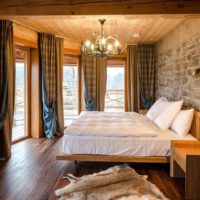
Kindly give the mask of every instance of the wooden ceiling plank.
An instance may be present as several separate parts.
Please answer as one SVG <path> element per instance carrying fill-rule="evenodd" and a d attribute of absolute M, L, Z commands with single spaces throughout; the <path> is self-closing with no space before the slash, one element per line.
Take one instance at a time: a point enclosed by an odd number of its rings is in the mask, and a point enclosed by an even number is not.
<path fill-rule="evenodd" d="M 138 14 L 183 14 L 200 13 L 200 2 L 197 0 L 178 0 L 180 1 L 172 0 L 123 0 L 125 1 L 117 0 L 109 0 L 111 1 L 101 0 L 102 1 L 95 0 L 91 1 L 87 0 L 73 0 L 75 1 L 67 0 L 33 0 L 12 0 L 8 1 L 6 0 L 2 0 L 0 6 L 0 15 L 8 15 L 12 16 L 17 15 L 106 15 L 119 14 L 123 15 Z"/>

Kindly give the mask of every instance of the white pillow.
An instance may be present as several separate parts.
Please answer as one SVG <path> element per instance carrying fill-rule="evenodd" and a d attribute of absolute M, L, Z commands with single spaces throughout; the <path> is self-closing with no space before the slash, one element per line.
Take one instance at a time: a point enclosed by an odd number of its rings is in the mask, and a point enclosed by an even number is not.
<path fill-rule="evenodd" d="M 156 125 L 160 128 L 164 130 L 167 130 L 170 126 L 177 115 L 180 111 L 183 103 L 183 101 L 179 101 L 175 102 L 170 102 L 170 103 L 164 111 L 160 114 L 158 116 L 155 120 L 156 121 L 154 121 Z"/>
<path fill-rule="evenodd" d="M 183 137 L 187 135 L 188 134 L 191 127 L 191 126 L 193 119 L 194 109 L 189 109 L 191 110 L 184 110 L 180 111 L 176 117 L 171 125 L 170 129 L 171 128 L 174 131 L 181 137 Z"/>
<path fill-rule="evenodd" d="M 170 103 L 169 103 L 165 97 L 162 97 L 158 99 L 152 106 L 147 113 L 146 116 L 149 120 L 154 121 L 159 114 L 165 110 Z"/>

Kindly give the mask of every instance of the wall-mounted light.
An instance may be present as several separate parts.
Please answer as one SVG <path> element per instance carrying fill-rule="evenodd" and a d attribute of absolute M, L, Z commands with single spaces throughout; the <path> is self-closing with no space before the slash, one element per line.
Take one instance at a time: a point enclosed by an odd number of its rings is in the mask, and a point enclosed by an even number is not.
<path fill-rule="evenodd" d="M 198 68 L 194 70 L 192 74 L 193 77 L 200 77 L 200 68 Z"/>

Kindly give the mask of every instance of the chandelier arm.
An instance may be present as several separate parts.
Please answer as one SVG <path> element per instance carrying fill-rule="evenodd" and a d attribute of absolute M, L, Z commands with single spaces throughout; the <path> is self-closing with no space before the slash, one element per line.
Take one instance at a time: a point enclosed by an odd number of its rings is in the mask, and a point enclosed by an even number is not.
<path fill-rule="evenodd" d="M 117 40 L 118 42 L 118 39 L 112 36 L 109 36 L 105 38 L 105 40 L 112 39 L 116 41 Z"/>

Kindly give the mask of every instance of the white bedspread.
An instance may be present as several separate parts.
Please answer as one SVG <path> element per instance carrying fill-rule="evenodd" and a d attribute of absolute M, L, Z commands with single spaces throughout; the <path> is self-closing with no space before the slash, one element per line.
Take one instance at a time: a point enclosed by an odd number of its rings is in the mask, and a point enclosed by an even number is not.
<path fill-rule="evenodd" d="M 136 156 L 170 156 L 171 140 L 196 140 L 192 135 L 188 135 L 181 139 L 177 134 L 170 130 L 164 131 L 161 130 L 160 134 L 156 137 L 119 137 L 87 136 L 70 136 L 65 134 L 63 138 L 63 153 L 68 154 L 86 154 L 101 155 Z"/>
<path fill-rule="evenodd" d="M 97 112 L 93 111 L 95 112 L 82 112 L 79 118 L 72 123 L 65 131 L 65 134 L 73 136 L 94 136 L 115 137 L 156 137 L 158 133 L 159 132 L 157 127 L 144 116 L 133 112 L 114 113 L 104 112 Z"/>

